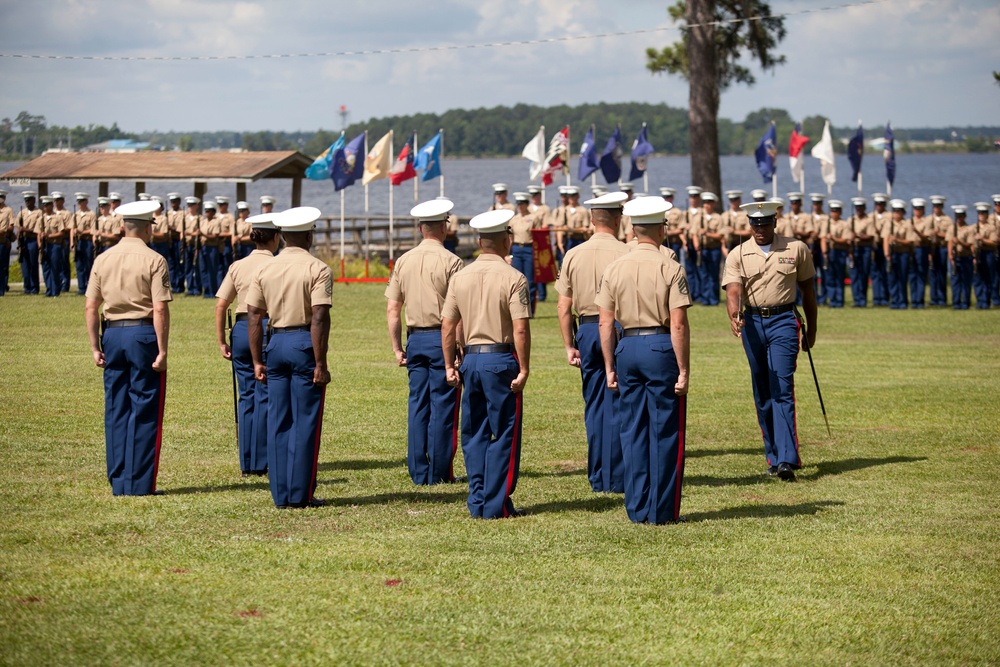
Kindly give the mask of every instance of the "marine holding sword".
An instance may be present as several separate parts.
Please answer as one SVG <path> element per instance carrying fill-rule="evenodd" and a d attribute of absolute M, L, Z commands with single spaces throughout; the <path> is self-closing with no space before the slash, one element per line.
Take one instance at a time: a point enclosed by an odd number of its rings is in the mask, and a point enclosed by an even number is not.
<path fill-rule="evenodd" d="M 256 381 L 250 346 L 247 297 L 252 280 L 261 267 L 272 260 L 279 242 L 277 228 L 272 221 L 275 214 L 259 214 L 247 219 L 251 229 L 249 237 L 257 247 L 245 257 L 231 264 L 216 295 L 217 299 L 215 315 L 217 339 L 223 358 L 232 361 L 233 373 L 238 390 L 238 398 L 234 395 L 237 438 L 240 468 L 243 477 L 262 476 L 268 472 L 267 449 L 268 384 Z M 231 318 L 229 306 L 237 300 L 235 323 L 229 318 L 230 337 L 227 342 L 225 332 L 227 315 Z M 262 319 L 262 327 L 266 330 L 268 322 L 266 315 Z"/>
<path fill-rule="evenodd" d="M 816 336 L 817 307 L 813 279 L 815 272 L 811 251 L 804 242 L 775 234 L 777 206 L 774 202 L 757 202 L 740 207 L 748 213 L 752 232 L 751 238 L 733 250 L 727 258 L 723 282 L 726 289 L 728 310 L 733 334 L 741 338 L 749 363 L 758 420 L 763 436 L 768 473 L 787 481 L 795 481 L 795 470 L 801 467 L 796 424 L 796 408 L 794 394 L 794 376 L 799 348 L 799 331 L 802 324 L 795 309 L 796 287 L 801 291 L 806 323 L 803 343 L 808 351 L 814 345 Z"/>

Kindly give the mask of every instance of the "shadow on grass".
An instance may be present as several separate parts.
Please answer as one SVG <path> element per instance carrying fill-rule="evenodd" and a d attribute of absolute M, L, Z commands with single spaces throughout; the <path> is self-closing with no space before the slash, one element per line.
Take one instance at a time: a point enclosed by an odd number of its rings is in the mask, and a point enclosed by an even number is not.
<path fill-rule="evenodd" d="M 810 515 L 814 515 L 828 508 L 846 505 L 839 501 L 818 501 L 793 505 L 776 504 L 764 505 L 745 505 L 713 511 L 684 514 L 688 523 L 707 521 L 730 520 L 753 518 L 777 518 Z"/>
<path fill-rule="evenodd" d="M 231 491 L 269 491 L 269 484 L 264 477 L 264 481 L 240 483 L 236 483 L 221 485 L 211 485 L 199 487 L 165 488 L 164 495 L 181 495 L 222 492 Z"/>
<path fill-rule="evenodd" d="M 755 455 L 762 454 L 762 447 L 748 447 L 746 448 L 718 449 L 687 449 L 685 452 L 685 458 L 697 458 L 714 456 L 737 455 Z"/>
<path fill-rule="evenodd" d="M 927 457 L 894 456 L 883 458 L 855 458 L 838 461 L 828 461 L 819 463 L 815 466 L 816 472 L 812 474 L 800 474 L 799 477 L 804 481 L 814 481 L 826 476 L 839 474 L 885 465 L 926 461 Z"/>
<path fill-rule="evenodd" d="M 365 470 L 388 469 L 406 466 L 406 458 L 402 459 L 385 460 L 367 459 L 356 459 L 338 460 L 320 463 L 318 466 L 318 471 L 341 470 Z"/>
<path fill-rule="evenodd" d="M 426 503 L 451 504 L 465 501 L 469 493 L 462 487 L 458 487 L 462 489 L 445 493 L 422 493 L 418 491 L 402 492 L 378 494 L 370 496 L 362 496 L 342 498 L 326 498 L 327 505 L 340 506 L 353 506 L 380 505 L 396 503 Z"/>
<path fill-rule="evenodd" d="M 560 513 L 569 511 L 604 512 L 624 508 L 624 502 L 621 495 L 596 495 L 586 498 L 573 500 L 557 501 L 521 508 L 530 514 L 547 513 Z"/>
<path fill-rule="evenodd" d="M 683 481 L 684 486 L 744 486 L 761 484 L 770 480 L 763 470 L 760 474 L 737 477 L 716 477 L 704 475 L 685 475 Z"/>
<path fill-rule="evenodd" d="M 586 475 L 587 471 L 585 467 L 575 469 L 552 471 L 548 472 L 525 470 L 520 471 L 519 477 L 524 478 L 559 477 L 565 477 L 581 475 Z"/>

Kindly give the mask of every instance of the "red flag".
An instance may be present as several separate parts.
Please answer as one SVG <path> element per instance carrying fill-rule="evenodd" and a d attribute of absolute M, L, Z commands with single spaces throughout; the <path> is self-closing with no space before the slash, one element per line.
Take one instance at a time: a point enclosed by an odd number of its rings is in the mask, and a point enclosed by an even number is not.
<path fill-rule="evenodd" d="M 806 135 L 799 134 L 798 130 L 801 127 L 797 125 L 793 130 L 790 137 L 788 150 L 791 157 L 798 157 L 804 147 L 810 140 Z"/>
<path fill-rule="evenodd" d="M 414 167 L 414 137 L 411 135 L 410 139 L 406 142 L 397 159 L 389 171 L 389 177 L 392 185 L 398 185 L 417 176 L 417 173 Z"/>
<path fill-rule="evenodd" d="M 566 126 L 552 137 L 547 155 L 546 156 L 544 169 L 542 173 L 542 184 L 546 186 L 553 183 L 553 176 L 558 173 L 567 174 L 569 169 L 569 126 Z"/>
<path fill-rule="evenodd" d="M 534 276 L 534 282 L 546 284 L 556 281 L 556 270 L 551 244 L 549 228 L 532 229 Z"/>

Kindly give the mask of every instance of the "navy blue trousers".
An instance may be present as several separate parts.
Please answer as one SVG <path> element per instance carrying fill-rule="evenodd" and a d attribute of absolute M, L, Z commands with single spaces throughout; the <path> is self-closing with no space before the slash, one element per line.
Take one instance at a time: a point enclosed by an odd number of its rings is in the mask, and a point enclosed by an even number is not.
<path fill-rule="evenodd" d="M 407 368 L 409 384 L 407 445 L 407 460 L 409 473 L 414 484 L 427 485 L 454 481 L 453 463 L 458 444 L 458 414 L 461 403 L 461 389 L 447 384 L 440 331 L 415 332 L 407 337 L 406 346 Z"/>
<path fill-rule="evenodd" d="M 24 294 L 38 294 L 40 289 L 39 266 L 39 248 L 37 239 L 26 239 L 24 242 L 24 255 L 20 262 L 23 280 Z"/>
<path fill-rule="evenodd" d="M 700 300 L 705 305 L 719 305 L 720 275 L 720 266 L 722 254 L 721 248 L 701 248 L 701 264 L 699 268 Z"/>
<path fill-rule="evenodd" d="M 885 306 L 889 305 L 889 284 L 887 263 L 882 244 L 876 243 L 873 254 L 872 274 L 872 292 L 873 302 L 875 306 Z"/>
<path fill-rule="evenodd" d="M 976 261 L 977 266 L 973 282 L 975 287 L 976 305 L 977 309 L 989 309 L 991 301 L 993 286 L 996 281 L 997 259 L 995 251 L 980 250 Z"/>
<path fill-rule="evenodd" d="M 638 523 L 661 524 L 677 520 L 679 516 L 684 465 L 686 416 L 686 398 L 675 394 L 674 388 L 679 372 L 669 333 L 621 338 L 616 349 L 616 370 L 618 377 L 620 397 L 621 439 L 624 462 L 625 486 L 624 490 L 626 510 L 631 521 Z"/>
<path fill-rule="evenodd" d="M 925 308 L 925 296 L 929 275 L 930 260 L 932 249 L 918 246 L 914 250 L 909 272 L 910 284 L 910 295 L 911 303 L 913 308 Z"/>
<path fill-rule="evenodd" d="M 814 282 L 817 303 L 820 305 L 826 305 L 828 298 L 828 294 L 827 285 L 828 279 L 824 265 L 824 258 L 821 246 L 819 242 L 815 242 L 812 247 L 812 252 L 816 274 Z"/>
<path fill-rule="evenodd" d="M 913 252 L 892 252 L 890 260 L 889 289 L 892 309 L 907 309 L 909 304 L 908 283 L 911 263 L 913 256 Z"/>
<path fill-rule="evenodd" d="M 796 468 L 801 466 L 797 434 L 794 376 L 799 348 L 799 324 L 793 312 L 788 312 L 767 318 L 746 312 L 742 338 L 750 369 L 758 421 L 762 433 L 767 464 L 772 467 L 786 462 Z"/>
<path fill-rule="evenodd" d="M 512 266 L 523 274 L 527 280 L 529 288 L 529 296 L 533 312 L 537 297 L 537 289 L 534 279 L 533 254 L 533 248 L 530 246 L 513 245 L 511 249 L 512 261 Z"/>
<path fill-rule="evenodd" d="M 11 243 L 7 241 L 0 241 L 0 296 L 9 291 L 9 271 L 10 265 Z"/>
<path fill-rule="evenodd" d="M 943 306 L 947 305 L 947 294 L 948 272 L 949 265 L 947 245 L 936 245 L 933 250 L 933 265 L 930 276 L 930 301 L 931 305 Z"/>
<path fill-rule="evenodd" d="M 235 322 L 231 334 L 232 362 L 236 373 L 238 397 L 238 436 L 240 468 L 242 472 L 262 473 L 268 470 L 267 444 L 268 384 L 257 382 L 254 375 L 254 370 L 248 335 L 248 323 L 246 319 Z M 267 319 L 263 320 L 264 331 L 267 332 Z"/>
<path fill-rule="evenodd" d="M 152 242 L 150 245 L 151 249 L 161 255 L 168 263 L 168 272 L 169 270 L 170 242 Z"/>
<path fill-rule="evenodd" d="M 951 278 L 952 295 L 953 309 L 960 310 L 965 310 L 970 308 L 974 269 L 973 262 L 973 258 L 971 255 L 966 257 L 956 256 Z"/>
<path fill-rule="evenodd" d="M 286 332 L 274 332 L 266 348 L 268 395 L 267 427 L 269 482 L 275 506 L 305 506 L 314 498 L 325 394 L 325 388 L 312 383 L 315 363 L 310 331 Z"/>
<path fill-rule="evenodd" d="M 872 261 L 872 248 L 868 246 L 859 246 L 854 248 L 853 253 L 853 269 L 851 275 L 852 294 L 855 307 L 863 307 L 867 306 L 868 283 L 871 275 Z"/>
<path fill-rule="evenodd" d="M 94 257 L 94 248 L 93 241 L 89 239 L 82 239 L 77 242 L 77 247 L 75 253 L 75 263 L 77 272 L 78 288 L 78 293 L 81 295 L 85 294 L 89 281 L 89 276 L 93 265 Z"/>
<path fill-rule="evenodd" d="M 217 272 L 218 276 L 217 280 L 220 286 L 230 266 L 234 260 L 234 254 L 231 239 L 226 239 L 224 239 L 223 247 L 220 253 Z"/>
<path fill-rule="evenodd" d="M 668 243 L 669 247 L 673 250 L 677 257 L 679 262 L 683 259 L 682 253 L 683 249 L 683 244 L 679 241 L 675 243 Z"/>
<path fill-rule="evenodd" d="M 47 243 L 44 250 L 45 256 L 45 260 L 43 263 L 43 274 L 46 290 L 45 295 L 48 297 L 54 297 L 59 296 L 62 290 L 63 281 L 62 276 L 62 268 L 64 255 L 63 250 L 63 246 L 57 242 L 55 243 Z"/>
<path fill-rule="evenodd" d="M 188 295 L 201 295 L 202 291 L 201 277 L 199 271 L 198 263 L 196 260 L 196 247 L 192 244 L 188 244 L 184 250 L 184 260 L 185 278 Z"/>
<path fill-rule="evenodd" d="M 827 292 L 829 308 L 839 308 L 844 306 L 845 292 L 845 281 L 847 269 L 847 259 L 849 250 L 832 248 L 829 252 L 828 257 L 828 268 L 826 275 L 829 280 Z"/>
<path fill-rule="evenodd" d="M 519 363 L 512 353 L 467 354 L 459 368 L 465 389 L 462 398 L 462 446 L 469 484 L 468 510 L 473 518 L 495 519 L 511 516 L 515 510 L 511 497 L 515 491 L 518 478 L 521 448 L 522 394 L 513 392 L 509 386 L 519 373 Z"/>
<path fill-rule="evenodd" d="M 444 247 L 450 252 L 455 253 L 457 249 L 457 240 L 453 239 L 446 238 L 443 242 Z"/>
<path fill-rule="evenodd" d="M 61 244 L 62 252 L 60 264 L 60 270 L 59 274 L 61 282 L 61 292 L 69 292 L 71 281 L 70 250 L 68 240 L 64 240 Z"/>
<path fill-rule="evenodd" d="M 679 256 L 685 267 L 690 293 L 693 299 L 700 301 L 701 295 L 701 284 L 698 263 L 698 252 L 695 251 L 693 243 L 689 240 L 683 256 Z"/>
<path fill-rule="evenodd" d="M 184 247 L 179 239 L 170 241 L 170 252 L 168 256 L 168 269 L 173 293 L 184 292 L 185 277 L 184 272 Z"/>
<path fill-rule="evenodd" d="M 166 373 L 158 373 L 151 368 L 158 351 L 156 334 L 152 325 L 133 327 L 110 327 L 103 334 L 103 348 L 105 356 L 104 382 L 105 394 L 105 431 L 107 466 L 107 475 L 114 495 L 149 495 L 155 491 L 162 434 L 162 425 L 166 388 Z"/>
<path fill-rule="evenodd" d="M 214 298 L 220 286 L 219 273 L 219 266 L 221 259 L 221 254 L 218 248 L 213 246 L 203 246 L 200 251 L 199 258 L 199 263 L 201 275 L 201 284 L 203 295 L 207 298 Z"/>
<path fill-rule="evenodd" d="M 624 465 L 621 441 L 621 431 L 619 393 L 608 388 L 598 323 L 587 323 L 579 326 L 576 338 L 576 345 L 580 354 L 583 398 L 585 403 L 584 414 L 588 448 L 588 478 L 594 492 L 619 493 L 624 492 Z"/>

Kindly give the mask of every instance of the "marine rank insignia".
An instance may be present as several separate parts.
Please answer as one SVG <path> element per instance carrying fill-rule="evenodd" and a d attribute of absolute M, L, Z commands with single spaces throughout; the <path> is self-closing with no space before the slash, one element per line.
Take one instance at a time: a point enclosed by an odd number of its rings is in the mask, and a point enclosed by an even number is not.
<path fill-rule="evenodd" d="M 520 288 L 519 293 L 519 299 L 520 303 L 524 306 L 528 306 L 530 302 L 529 295 L 529 290 L 526 284 Z"/>

